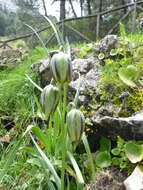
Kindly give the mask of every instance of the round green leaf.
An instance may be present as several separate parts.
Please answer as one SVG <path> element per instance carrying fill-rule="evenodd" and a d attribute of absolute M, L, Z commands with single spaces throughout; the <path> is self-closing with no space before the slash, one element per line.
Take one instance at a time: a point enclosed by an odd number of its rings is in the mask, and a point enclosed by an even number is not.
<path fill-rule="evenodd" d="M 98 167 L 103 168 L 109 167 L 111 164 L 111 158 L 110 153 L 109 153 L 105 151 L 106 152 L 100 152 L 96 157 L 96 163 Z"/>
<path fill-rule="evenodd" d="M 111 148 L 111 141 L 108 139 L 104 137 L 101 138 L 99 144 L 100 142 L 100 151 L 103 152 L 105 151 L 110 152 Z"/>
<path fill-rule="evenodd" d="M 120 154 L 120 149 L 118 148 L 113 148 L 111 152 L 112 152 L 112 154 L 116 156 Z"/>
<path fill-rule="evenodd" d="M 121 162 L 120 158 L 114 157 L 113 159 L 112 157 L 112 162 L 114 165 L 118 165 L 119 166 Z"/>
<path fill-rule="evenodd" d="M 136 163 L 142 160 L 143 158 L 143 145 L 138 145 L 134 142 L 130 142 L 128 143 L 127 143 L 125 148 L 126 152 L 126 155 L 129 160 L 133 163 Z"/>

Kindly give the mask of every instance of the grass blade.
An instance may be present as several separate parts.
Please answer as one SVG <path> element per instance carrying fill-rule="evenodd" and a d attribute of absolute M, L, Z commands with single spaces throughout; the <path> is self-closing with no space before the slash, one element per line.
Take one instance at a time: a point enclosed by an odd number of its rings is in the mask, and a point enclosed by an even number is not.
<path fill-rule="evenodd" d="M 37 32 L 34 28 L 27 24 L 24 24 L 31 29 L 35 34 L 41 43 L 46 52 L 48 57 L 50 58 L 50 56 L 49 52 L 48 52 L 46 47 L 44 43 Z"/>
<path fill-rule="evenodd" d="M 58 27 L 56 27 L 53 23 L 48 17 L 44 16 L 44 17 L 49 23 L 54 31 L 55 34 L 60 47 L 63 47 L 64 46 L 64 42 L 60 31 Z"/>
<path fill-rule="evenodd" d="M 39 152 L 43 159 L 46 163 L 50 171 L 53 175 L 55 179 L 56 184 L 58 189 L 60 189 L 61 185 L 61 181 L 58 175 L 53 166 L 50 162 L 50 161 L 44 153 L 39 147 L 35 140 L 34 139 L 30 132 L 29 133 L 29 134 L 34 144 Z"/>
<path fill-rule="evenodd" d="M 2 172 L 0 174 L 0 182 L 1 182 L 8 169 L 10 165 L 14 159 L 18 150 L 20 146 L 23 141 L 23 136 L 16 144 L 10 153 L 6 162 L 4 165 Z"/>
<path fill-rule="evenodd" d="M 49 149 L 49 145 L 46 137 L 40 128 L 35 126 L 35 127 L 32 128 L 32 130 L 35 134 L 45 146 L 47 150 Z"/>
<path fill-rule="evenodd" d="M 93 181 L 94 179 L 95 190 L 96 190 L 96 177 L 94 164 L 92 156 L 88 142 L 86 137 L 85 133 L 83 133 L 82 140 L 85 147 L 85 149 L 87 153 L 89 160 L 90 165 L 92 173 Z"/>
<path fill-rule="evenodd" d="M 73 156 L 68 150 L 67 153 L 67 154 L 71 162 L 76 173 L 77 178 L 78 182 L 78 190 L 82 190 L 84 185 L 84 180 L 82 176 L 81 172 L 78 166 L 76 161 Z"/>
<path fill-rule="evenodd" d="M 26 74 L 26 76 L 31 83 L 39 90 L 42 92 L 44 90 L 39 86 Z"/>
<path fill-rule="evenodd" d="M 55 190 L 55 188 L 51 182 L 48 175 L 45 167 L 43 163 L 39 157 L 36 158 L 38 159 L 40 164 L 43 169 L 45 176 L 48 186 L 48 189 L 51 190 Z"/>

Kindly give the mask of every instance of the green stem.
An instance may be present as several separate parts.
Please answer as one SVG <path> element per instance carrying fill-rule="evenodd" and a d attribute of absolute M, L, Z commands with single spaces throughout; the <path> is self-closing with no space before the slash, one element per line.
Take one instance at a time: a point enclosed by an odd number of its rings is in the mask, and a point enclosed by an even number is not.
<path fill-rule="evenodd" d="M 61 114 L 62 112 L 62 85 L 60 84 L 58 84 L 59 92 L 60 98 L 59 103 L 59 107 Z"/>
<path fill-rule="evenodd" d="M 61 190 L 64 190 L 64 183 L 65 169 L 65 165 L 66 149 L 66 141 L 67 131 L 67 127 L 65 123 L 65 117 L 66 109 L 67 97 L 68 87 L 68 83 L 65 83 L 64 86 L 64 97 L 63 104 L 62 119 L 62 163 L 61 178 Z"/>
<path fill-rule="evenodd" d="M 49 150 L 51 154 L 52 152 L 52 138 L 53 140 L 52 135 L 52 116 L 50 116 L 49 119 L 49 124 L 48 137 L 50 149 L 51 150 Z"/>
<path fill-rule="evenodd" d="M 85 134 L 86 133 L 83 133 L 82 138 L 83 143 L 85 147 L 85 149 L 87 153 L 90 165 L 92 176 L 94 183 L 94 187 L 95 185 L 94 190 L 96 190 L 96 177 L 95 168 L 92 156 L 88 142 L 87 138 Z"/>

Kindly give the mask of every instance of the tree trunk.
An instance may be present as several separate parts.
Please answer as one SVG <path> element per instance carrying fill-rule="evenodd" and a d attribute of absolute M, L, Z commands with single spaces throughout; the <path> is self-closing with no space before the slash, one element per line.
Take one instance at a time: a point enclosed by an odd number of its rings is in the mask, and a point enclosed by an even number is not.
<path fill-rule="evenodd" d="M 80 0 L 80 4 L 81 12 L 81 16 L 83 16 L 82 12 L 83 10 L 83 0 Z"/>
<path fill-rule="evenodd" d="M 46 7 L 45 3 L 45 0 L 42 0 L 44 12 L 45 12 L 45 16 L 49 17 L 48 16 Z"/>
<path fill-rule="evenodd" d="M 88 11 L 88 15 L 91 15 L 92 14 L 91 7 L 91 3 L 90 5 L 91 1 L 92 0 L 87 0 L 87 5 Z"/>
<path fill-rule="evenodd" d="M 102 0 L 100 0 L 99 8 L 99 12 L 102 12 L 102 7 L 103 3 Z"/>
<path fill-rule="evenodd" d="M 60 20 L 66 19 L 65 18 L 65 0 L 60 0 Z"/>
<path fill-rule="evenodd" d="M 78 17 L 77 16 L 74 9 L 72 2 L 72 0 L 69 0 L 70 6 L 71 4 L 72 11 L 74 15 L 74 17 Z"/>
<path fill-rule="evenodd" d="M 122 5 L 125 5 L 125 0 L 122 0 Z M 125 7 L 124 9 L 124 13 L 125 15 L 127 11 Z"/>
<path fill-rule="evenodd" d="M 99 12 L 102 12 L 103 1 L 101 0 L 100 1 L 99 8 Z M 100 16 L 100 20 L 102 20 L 102 16 Z"/>

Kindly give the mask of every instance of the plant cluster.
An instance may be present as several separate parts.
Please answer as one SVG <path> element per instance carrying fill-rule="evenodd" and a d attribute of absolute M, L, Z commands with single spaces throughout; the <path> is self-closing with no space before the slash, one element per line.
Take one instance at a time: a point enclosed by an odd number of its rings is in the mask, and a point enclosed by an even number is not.
<path fill-rule="evenodd" d="M 75 180 L 75 184 L 78 184 L 75 188 L 79 190 L 84 188 L 85 183 L 78 165 L 74 157 L 76 147 L 81 138 L 86 150 L 89 157 L 92 174 L 95 184 L 95 190 L 96 188 L 96 180 L 94 167 L 92 158 L 90 150 L 86 136 L 83 132 L 84 130 L 85 120 L 83 115 L 81 111 L 76 108 L 79 93 L 79 89 L 78 89 L 73 103 L 71 105 L 73 106 L 67 106 L 68 84 L 72 79 L 72 68 L 70 56 L 69 54 L 62 51 L 53 55 L 50 59 L 50 69 L 53 79 L 50 84 L 43 89 L 39 86 L 27 75 L 27 79 L 41 91 L 40 104 L 35 94 L 33 97 L 38 108 L 38 115 L 43 119 L 43 125 L 44 129 L 39 128 L 34 120 L 33 124 L 28 126 L 26 130 L 21 138 L 16 144 L 10 153 L 9 157 L 4 166 L 1 172 L 0 177 L 0 181 L 4 181 L 8 168 L 10 164 L 16 155 L 17 151 L 20 147 L 25 138 L 26 133 L 27 135 L 28 133 L 35 147 L 30 147 L 24 146 L 20 148 L 33 156 L 31 162 L 34 163 L 42 168 L 48 188 L 49 190 L 60 189 L 58 190 L 70 189 L 70 175 L 74 176 Z M 58 42 L 61 46 L 61 40 L 59 35 L 55 27 L 51 21 L 47 18 L 46 18 L 51 25 L 57 37 Z M 42 43 L 45 49 L 49 57 L 49 55 L 43 43 Z M 36 33 L 37 36 L 41 42 L 41 40 L 38 34 Z M 37 143 L 34 136 L 36 136 L 38 140 Z"/>
<path fill-rule="evenodd" d="M 50 190 L 83 190 L 86 185 L 86 180 L 90 181 L 86 175 L 86 169 L 89 171 L 89 175 L 94 183 L 94 189 L 96 189 L 96 177 L 95 172 L 98 168 L 106 168 L 112 165 L 119 166 L 121 169 L 128 168 L 130 162 L 135 163 L 141 162 L 143 158 L 143 142 L 125 142 L 122 138 L 118 137 L 116 147 L 112 148 L 110 140 L 103 137 L 100 141 L 100 147 L 96 154 L 94 159 L 90 151 L 89 145 L 84 131 L 85 123 L 90 124 L 88 120 L 84 118 L 83 113 L 77 107 L 78 98 L 80 89 L 80 81 L 74 100 L 67 105 L 68 88 L 68 84 L 72 79 L 72 69 L 69 44 L 64 42 L 59 31 L 51 21 L 46 18 L 51 25 L 56 35 L 60 47 L 60 51 L 51 57 L 44 44 L 33 28 L 29 26 L 35 33 L 41 42 L 50 60 L 50 70 L 53 78 L 50 84 L 42 88 L 34 81 L 29 76 L 28 72 L 25 79 L 25 73 L 20 75 L 20 69 L 27 67 L 27 65 L 13 70 L 13 78 L 9 74 L 3 81 L 8 85 L 1 84 L 3 88 L 1 91 L 1 99 L 5 101 L 6 107 L 1 109 L 6 112 L 14 111 L 16 109 L 23 115 L 23 110 L 26 110 L 25 118 L 31 118 L 31 124 L 29 125 L 20 139 L 15 138 L 5 150 L 2 143 L 0 141 L 0 153 L 2 153 L 0 165 L 0 181 L 5 188 L 8 184 L 11 189 L 13 187 L 19 189 L 21 184 L 23 189 L 42 189 L 47 188 Z M 125 48 L 125 31 L 121 25 L 121 33 L 123 40 L 123 47 L 115 50 L 111 50 L 110 55 L 112 57 L 106 60 L 104 54 L 99 54 L 99 60 L 105 59 L 104 73 L 104 82 L 111 85 L 115 84 L 121 90 L 126 85 L 132 89 L 137 87 L 141 83 L 140 79 L 141 73 L 139 68 L 142 68 L 141 64 L 138 66 L 134 64 L 134 57 L 132 51 L 130 54 Z M 82 139 L 82 141 L 88 156 L 88 168 L 83 167 L 83 162 L 75 150 Z M 83 57 L 93 54 L 92 48 L 92 44 L 87 45 L 84 46 L 78 56 Z M 35 52 L 28 66 L 35 60 L 39 59 L 42 53 L 39 47 Z M 105 91 L 100 98 L 101 101 L 105 101 L 108 97 Z M 41 117 L 41 124 L 39 127 L 35 117 Z M 142 91 L 139 91 L 139 103 L 142 101 Z M 2 92 L 5 87 L 6 96 L 4 100 Z M 11 96 L 10 91 L 12 91 L 14 98 L 9 101 Z M 13 91 L 9 86 L 13 83 Z M 89 90 L 90 96 L 94 94 Z M 132 103 L 130 97 L 128 102 Z M 23 183 L 22 184 L 22 179 L 27 182 Z M 35 93 L 34 85 L 37 88 Z M 6 75 L 3 70 L 1 73 Z M 18 79 L 20 83 L 16 83 Z M 16 106 L 14 102 L 18 102 Z M 135 96 L 133 99 L 138 98 Z M 9 91 L 7 92 L 6 87 Z"/>
<path fill-rule="evenodd" d="M 103 136 L 100 140 L 100 146 L 99 153 L 97 153 L 95 161 L 96 161 L 96 165 L 101 168 L 106 168 L 110 166 L 112 164 L 118 166 L 122 169 L 127 168 L 129 168 L 130 162 L 134 164 L 142 161 L 143 157 L 143 142 L 141 141 L 135 142 L 137 141 L 127 141 L 127 142 L 120 137 L 118 135 L 117 140 L 117 146 L 113 148 L 111 148 L 111 141 Z"/>

